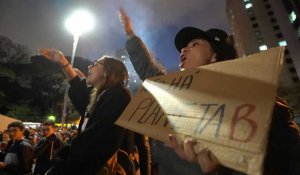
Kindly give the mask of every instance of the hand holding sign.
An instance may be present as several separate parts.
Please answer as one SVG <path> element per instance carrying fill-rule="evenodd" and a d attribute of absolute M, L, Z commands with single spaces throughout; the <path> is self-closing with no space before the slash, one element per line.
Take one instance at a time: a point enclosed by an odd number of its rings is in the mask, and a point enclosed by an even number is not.
<path fill-rule="evenodd" d="M 275 99 L 279 74 L 281 70 L 284 51 L 283 47 L 272 49 L 248 57 L 230 61 L 222 62 L 180 72 L 171 73 L 167 75 L 150 78 L 143 83 L 144 88 L 139 90 L 137 94 L 123 113 L 116 123 L 121 126 L 149 136 L 167 143 L 169 141 L 168 134 L 173 133 L 180 143 L 187 137 L 190 137 L 199 141 L 195 146 L 195 152 L 201 152 L 204 148 L 208 148 L 222 165 L 251 174 L 258 175 L 262 173 L 262 169 L 272 111 Z"/>
<path fill-rule="evenodd" d="M 179 157 L 187 161 L 197 163 L 201 166 L 201 169 L 203 173 L 207 173 L 211 172 L 221 166 L 220 165 L 220 164 L 216 157 L 208 150 L 210 149 L 204 149 L 197 153 L 195 151 L 194 147 L 197 143 L 197 140 L 190 138 L 186 138 L 181 146 L 179 145 L 175 136 L 171 134 L 169 136 L 170 140 L 170 144 L 166 145 L 171 148 L 176 152 Z"/>

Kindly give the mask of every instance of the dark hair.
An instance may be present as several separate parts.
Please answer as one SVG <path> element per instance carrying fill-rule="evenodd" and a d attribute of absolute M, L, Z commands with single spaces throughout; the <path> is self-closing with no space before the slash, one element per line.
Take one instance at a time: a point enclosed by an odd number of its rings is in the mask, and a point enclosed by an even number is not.
<path fill-rule="evenodd" d="M 56 123 L 50 122 L 47 122 L 43 123 L 43 125 L 48 126 L 50 126 L 54 128 L 56 127 L 55 124 Z"/>
<path fill-rule="evenodd" d="M 7 129 L 6 129 L 1 133 L 4 134 L 9 134 L 9 130 Z"/>
<path fill-rule="evenodd" d="M 106 56 L 104 56 L 97 60 L 96 59 L 96 63 L 103 65 L 104 70 L 106 74 L 106 83 L 102 89 L 97 89 L 95 88 L 91 91 L 90 96 L 89 104 L 87 108 L 87 114 L 91 114 L 95 107 L 97 100 L 98 95 L 102 92 L 103 89 L 113 86 L 119 83 L 121 85 L 124 87 L 127 86 L 128 82 L 128 72 L 125 65 L 120 61 L 112 57 Z"/>
<path fill-rule="evenodd" d="M 13 122 L 8 125 L 7 129 L 9 129 L 11 127 L 17 127 L 22 131 L 23 131 L 25 127 L 23 123 L 18 121 L 14 122 Z"/>
<path fill-rule="evenodd" d="M 124 87 L 127 85 L 128 81 L 128 72 L 125 65 L 120 61 L 112 57 L 106 56 L 104 56 L 102 57 L 96 61 L 102 64 L 106 73 L 107 73 L 107 77 L 106 77 L 108 84 L 109 87 L 112 82 L 113 82 L 112 79 L 115 78 L 117 82 L 121 83 Z"/>
<path fill-rule="evenodd" d="M 30 137 L 30 133 L 29 129 L 25 128 L 23 134 L 24 138 L 28 139 L 29 141 Z"/>
<path fill-rule="evenodd" d="M 215 49 L 216 54 L 217 62 L 221 61 L 232 60 L 230 59 L 235 59 L 237 56 L 236 50 L 233 43 L 232 42 L 228 37 L 226 40 L 226 41 L 215 44 L 217 45 Z"/>

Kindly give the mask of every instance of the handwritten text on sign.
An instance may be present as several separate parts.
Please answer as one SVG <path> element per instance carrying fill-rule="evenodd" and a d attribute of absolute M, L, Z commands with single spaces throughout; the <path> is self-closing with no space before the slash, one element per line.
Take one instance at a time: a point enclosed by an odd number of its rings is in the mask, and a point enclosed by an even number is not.
<path fill-rule="evenodd" d="M 149 136 L 167 143 L 169 132 L 180 136 L 188 136 L 199 140 L 201 144 L 208 147 L 223 165 L 251 174 L 261 174 L 261 169 L 263 162 L 266 148 L 267 138 L 279 75 L 281 69 L 284 50 L 283 48 L 276 48 L 246 58 L 218 63 L 184 71 L 171 73 L 167 75 L 147 79 L 143 84 L 144 88 L 140 89 L 118 120 L 116 124 L 129 129 Z M 201 145 L 196 146 L 200 149 Z"/>
<path fill-rule="evenodd" d="M 181 118 L 187 118 L 191 120 L 193 124 L 190 126 L 194 126 L 191 130 L 193 135 L 199 135 L 204 132 L 208 128 L 215 128 L 214 135 L 216 139 L 219 135 L 221 130 L 220 129 L 223 123 L 224 118 L 226 109 L 226 103 L 220 104 L 205 103 L 199 104 L 195 102 L 185 103 L 180 103 L 180 110 L 176 110 L 176 105 L 172 103 L 174 101 L 170 100 L 166 106 L 171 107 L 174 109 L 169 113 L 166 114 L 169 116 Z M 228 137 L 229 139 L 238 141 L 243 142 L 249 142 L 254 136 L 257 130 L 257 123 L 253 114 L 255 112 L 256 106 L 255 104 L 240 104 L 234 108 L 234 113 L 230 116 L 231 120 L 230 125 L 230 129 Z M 157 102 L 154 97 L 149 97 L 138 100 L 139 102 L 134 110 L 127 120 L 129 122 L 134 118 L 138 123 L 142 124 L 146 124 L 154 126 L 159 125 L 164 128 L 168 127 L 173 130 L 176 131 L 180 130 L 180 122 L 172 123 L 169 122 L 169 118 L 165 117 L 165 113 Z M 176 77 L 171 80 L 171 83 L 166 86 L 160 86 L 165 88 L 168 92 L 173 91 L 184 91 L 190 89 L 191 85 L 192 85 L 194 76 L 192 75 Z M 239 123 L 243 123 L 248 129 L 247 131 L 248 135 L 241 138 L 235 137 L 236 128 L 238 127 Z M 183 109 L 192 109 L 198 108 L 196 113 L 189 112 L 189 116 L 185 115 L 188 113 Z M 161 84 L 166 85 L 166 81 L 163 81 L 159 79 L 154 79 Z M 138 93 L 148 93 L 146 89 L 141 89 Z M 196 74 L 200 73 L 196 70 Z"/>

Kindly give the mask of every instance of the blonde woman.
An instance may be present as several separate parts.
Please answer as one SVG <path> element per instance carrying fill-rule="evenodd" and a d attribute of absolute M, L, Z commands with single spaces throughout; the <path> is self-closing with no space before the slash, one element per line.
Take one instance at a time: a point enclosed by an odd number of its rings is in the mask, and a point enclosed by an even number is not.
<path fill-rule="evenodd" d="M 68 93 L 72 103 L 75 108 L 82 116 L 79 126 L 78 135 L 72 142 L 70 147 L 63 158 L 60 157 L 56 158 L 54 172 L 53 174 L 78 174 L 93 175 L 97 173 L 116 152 L 120 147 L 124 139 L 126 132 L 126 130 L 113 124 L 114 123 L 128 104 L 131 98 L 129 91 L 125 88 L 128 80 L 128 73 L 124 64 L 116 59 L 105 56 L 99 59 L 92 65 L 88 66 L 89 72 L 87 78 L 80 78 L 73 69 L 63 54 L 59 51 L 51 49 L 41 49 L 40 54 L 51 61 L 58 63 L 69 81 L 70 87 Z"/>

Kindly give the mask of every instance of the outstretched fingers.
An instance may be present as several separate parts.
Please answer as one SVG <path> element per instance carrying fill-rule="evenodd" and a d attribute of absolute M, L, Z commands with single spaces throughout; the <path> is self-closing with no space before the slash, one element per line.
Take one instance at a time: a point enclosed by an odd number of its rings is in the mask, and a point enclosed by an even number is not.
<path fill-rule="evenodd" d="M 119 16 L 120 22 L 124 29 L 126 34 L 129 36 L 134 35 L 134 33 L 132 27 L 131 21 L 130 19 L 123 8 L 120 8 L 119 11 Z"/>
<path fill-rule="evenodd" d="M 46 48 L 43 48 L 39 49 L 39 55 L 43 56 L 49 60 L 53 62 L 60 63 L 62 59 L 62 57 L 64 57 L 62 53 L 60 51 L 53 49 Z"/>

